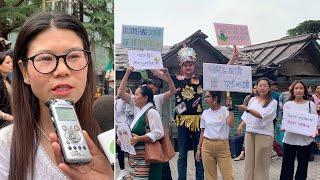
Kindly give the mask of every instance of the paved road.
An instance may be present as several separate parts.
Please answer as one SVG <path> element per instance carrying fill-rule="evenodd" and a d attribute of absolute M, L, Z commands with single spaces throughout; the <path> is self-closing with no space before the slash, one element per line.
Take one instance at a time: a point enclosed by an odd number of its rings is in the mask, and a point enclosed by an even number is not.
<path fill-rule="evenodd" d="M 308 174 L 308 180 L 320 180 L 320 155 L 317 155 L 314 161 L 309 163 Z M 278 157 L 272 159 L 271 163 L 270 172 L 270 180 L 278 180 L 279 178 L 281 167 L 282 158 Z M 233 168 L 235 180 L 243 180 L 244 172 L 244 160 L 240 161 L 233 161 Z M 193 152 L 189 150 L 188 157 L 188 161 L 187 174 L 188 180 L 195 180 L 195 170 L 193 156 Z M 177 162 L 178 154 L 170 161 L 171 173 L 172 171 L 172 176 L 174 180 L 178 179 L 177 166 Z M 114 174 L 118 175 L 119 168 L 120 167 L 116 166 L 116 173 Z M 217 179 L 222 180 L 221 176 Z M 128 167 L 127 165 L 126 163 L 126 167 Z"/>

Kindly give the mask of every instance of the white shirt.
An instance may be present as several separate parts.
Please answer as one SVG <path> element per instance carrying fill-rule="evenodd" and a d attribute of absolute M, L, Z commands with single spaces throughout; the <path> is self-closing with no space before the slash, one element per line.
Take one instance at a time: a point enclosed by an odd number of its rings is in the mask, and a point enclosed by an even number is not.
<path fill-rule="evenodd" d="M 154 109 L 150 109 L 148 112 L 147 117 L 148 115 L 148 119 L 150 130 L 150 132 L 146 134 L 147 136 L 151 138 L 153 142 L 160 139 L 164 136 L 164 132 L 162 123 L 160 115 L 158 111 Z M 130 126 L 131 129 L 134 129 L 133 128 L 138 121 L 140 117 L 144 114 L 146 110 L 153 106 L 152 103 L 149 103 L 143 107 L 138 113 L 135 117 L 133 121 Z"/>
<path fill-rule="evenodd" d="M 118 123 L 123 122 L 129 125 L 130 125 L 133 120 L 134 114 L 134 109 L 131 105 L 126 103 L 126 102 L 121 99 L 117 99 L 115 102 L 115 121 Z"/>
<path fill-rule="evenodd" d="M 160 115 L 161 117 L 162 113 L 162 105 L 164 102 L 164 93 L 156 95 L 155 94 L 153 98 L 154 98 L 155 109 L 156 108 Z M 132 94 L 130 102 L 130 107 L 134 109 L 134 115 L 135 117 L 138 113 L 139 111 L 139 108 L 135 106 L 134 97 Z"/>
<path fill-rule="evenodd" d="M 216 110 L 212 110 L 211 108 L 203 111 L 202 116 L 201 114 L 200 128 L 204 128 L 204 132 L 203 136 L 210 139 L 228 139 L 229 135 L 230 128 L 227 123 L 228 115 L 229 117 L 229 112 L 225 106 L 221 106 L 220 108 Z"/>
<path fill-rule="evenodd" d="M 46 153 L 40 143 L 37 151 L 35 159 L 35 164 L 34 179 L 37 180 L 66 180 L 67 178 L 58 168 L 51 160 Z M 5 127 L 0 130 L 0 178 L 1 180 L 6 179 L 8 179 L 9 174 L 10 162 L 10 156 L 11 140 L 13 128 L 13 125 L 8 125 L 10 126 Z M 31 174 L 29 174 L 29 178 L 27 179 L 30 179 Z"/>
<path fill-rule="evenodd" d="M 283 142 L 287 144 L 294 145 L 298 145 L 305 146 L 310 144 L 313 140 L 313 138 L 299 134 L 288 132 L 286 131 L 284 134 Z M 283 112 L 284 111 L 291 109 L 290 110 L 302 112 L 310 112 L 311 111 L 312 114 L 317 114 L 316 111 L 316 107 L 314 103 L 310 101 L 307 102 L 303 104 L 297 104 L 297 103 L 293 101 L 289 101 L 284 104 Z M 309 102 L 310 102 L 310 111 L 309 110 Z"/>
<path fill-rule="evenodd" d="M 242 120 L 245 121 L 246 125 L 246 131 L 248 132 L 252 132 L 265 135 L 274 136 L 274 129 L 273 120 L 275 119 L 276 115 L 277 105 L 277 101 L 273 99 L 266 107 L 263 107 L 263 104 L 259 103 L 257 99 L 257 97 L 252 97 L 249 101 L 248 105 L 248 109 L 257 111 L 262 117 L 262 119 L 256 117 L 249 113 L 245 112 L 243 114 L 241 117 Z"/>

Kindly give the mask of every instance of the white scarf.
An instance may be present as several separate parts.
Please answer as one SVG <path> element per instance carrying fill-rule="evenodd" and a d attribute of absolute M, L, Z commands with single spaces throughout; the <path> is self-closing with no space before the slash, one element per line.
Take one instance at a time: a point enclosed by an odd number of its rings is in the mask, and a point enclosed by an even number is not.
<path fill-rule="evenodd" d="M 134 118 L 134 119 L 131 124 L 130 127 L 131 131 L 139 119 L 145 112 L 147 110 L 154 105 L 150 102 L 147 104 L 142 108 L 140 110 Z"/>

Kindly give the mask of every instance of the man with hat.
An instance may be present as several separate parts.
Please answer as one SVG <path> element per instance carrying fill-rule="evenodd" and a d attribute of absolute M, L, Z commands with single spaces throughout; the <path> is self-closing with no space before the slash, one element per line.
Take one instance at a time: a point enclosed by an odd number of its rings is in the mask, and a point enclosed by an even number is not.
<path fill-rule="evenodd" d="M 175 96 L 175 116 L 174 118 L 178 127 L 178 148 L 179 152 L 178 165 L 178 180 L 186 180 L 187 157 L 188 149 L 188 145 L 191 141 L 193 145 L 194 154 L 196 153 L 200 135 L 200 119 L 203 108 L 202 110 L 203 76 L 194 74 L 196 67 L 196 54 L 193 48 L 189 47 L 184 47 L 179 50 L 178 55 L 178 60 L 180 67 L 180 74 L 171 77 L 177 89 Z M 200 180 L 204 179 L 204 172 L 203 168 L 202 161 L 195 161 L 196 171 L 196 179 Z M 235 48 L 233 50 L 233 55 L 228 64 L 233 64 L 236 57 L 237 52 Z"/>

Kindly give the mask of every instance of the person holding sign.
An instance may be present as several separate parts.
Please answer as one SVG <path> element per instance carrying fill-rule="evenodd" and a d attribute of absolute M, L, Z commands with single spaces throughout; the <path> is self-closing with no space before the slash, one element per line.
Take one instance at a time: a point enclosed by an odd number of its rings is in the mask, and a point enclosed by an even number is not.
<path fill-rule="evenodd" d="M 176 88 L 170 76 L 168 69 L 164 68 L 161 69 L 155 69 L 151 70 L 154 76 L 155 76 L 167 82 L 169 87 L 169 90 L 163 93 L 159 94 L 158 95 L 159 89 L 159 87 L 158 87 L 154 84 L 152 82 L 147 84 L 147 86 L 151 88 L 153 92 L 154 98 L 153 96 L 155 107 L 160 114 L 161 116 L 162 114 L 162 106 L 164 103 L 169 101 L 170 97 L 174 95 L 176 92 Z M 130 75 L 134 68 L 129 66 L 127 69 L 125 74 L 120 84 L 118 91 L 118 96 L 125 102 L 129 104 L 132 109 L 134 109 L 134 116 L 136 116 L 138 112 L 138 108 L 135 106 L 134 97 L 125 91 L 127 84 L 128 79 Z M 162 164 L 163 178 L 161 179 L 172 179 L 171 174 L 169 163 L 164 163 Z"/>
<path fill-rule="evenodd" d="M 184 47 L 179 50 L 178 55 L 178 60 L 180 67 L 180 74 L 171 77 L 174 83 L 177 88 L 177 92 L 175 95 L 175 113 L 174 118 L 177 124 L 179 157 L 178 160 L 178 180 L 186 180 L 187 159 L 188 147 L 189 142 L 193 143 L 194 156 L 197 150 L 197 145 L 199 144 L 200 130 L 200 119 L 202 111 L 203 78 L 203 76 L 195 74 L 196 64 L 196 54 L 193 48 L 188 47 Z M 201 161 L 195 161 L 196 171 L 196 180 L 200 180 L 204 179 L 203 166 Z M 227 64 L 233 64 L 238 55 L 236 47 L 234 45 L 232 57 Z"/>
<path fill-rule="evenodd" d="M 218 164 L 223 180 L 234 180 L 232 167 L 231 156 L 228 139 L 230 129 L 233 125 L 234 119 L 233 113 L 231 113 L 226 106 L 221 106 L 221 92 L 208 91 L 205 95 L 205 101 L 210 107 L 210 109 L 204 110 L 201 116 L 201 120 L 200 125 L 201 131 L 199 143 L 197 150 L 196 157 L 197 162 L 202 158 L 206 179 L 217 180 L 217 164 Z"/>
<path fill-rule="evenodd" d="M 129 154 L 129 179 L 144 179 L 161 180 L 162 176 L 162 164 L 154 163 L 147 163 L 145 160 L 145 142 L 154 142 L 160 139 L 164 136 L 164 131 L 161 119 L 159 112 L 155 109 L 153 100 L 154 96 L 151 88 L 146 85 L 142 85 L 136 89 L 134 98 L 135 104 L 140 110 L 134 119 L 130 126 L 132 137 L 130 141 L 131 145 L 134 145 L 136 151 L 136 155 Z M 146 126 L 147 126 L 147 122 L 150 129 L 150 132 L 147 133 Z"/>
<path fill-rule="evenodd" d="M 311 153 L 311 143 L 313 140 L 313 138 L 305 135 L 299 134 L 294 133 L 286 131 L 283 140 L 284 152 L 281 171 L 280 180 L 293 179 L 294 171 L 294 163 L 297 156 L 298 163 L 297 170 L 296 169 L 295 179 L 300 180 L 306 180 L 307 178 L 308 163 L 309 157 Z M 308 95 L 307 86 L 301 81 L 295 81 L 292 85 L 290 90 L 291 96 L 288 102 L 285 103 L 283 109 L 284 115 L 283 124 L 286 119 L 286 111 L 300 112 L 304 112 L 312 114 L 317 114 L 315 105 L 312 101 L 308 101 Z"/>
<path fill-rule="evenodd" d="M 241 131 L 245 125 L 246 126 L 245 143 L 244 141 L 246 154 L 245 163 L 245 173 L 244 180 L 269 180 L 269 172 L 273 142 L 274 131 L 273 124 L 273 119 L 276 117 L 277 101 L 272 99 L 271 92 L 271 85 L 269 79 L 265 78 L 262 78 L 257 81 L 257 96 L 250 99 L 248 105 L 238 105 L 238 109 L 244 112 L 240 119 L 244 120 L 240 123 L 238 130 Z"/>

